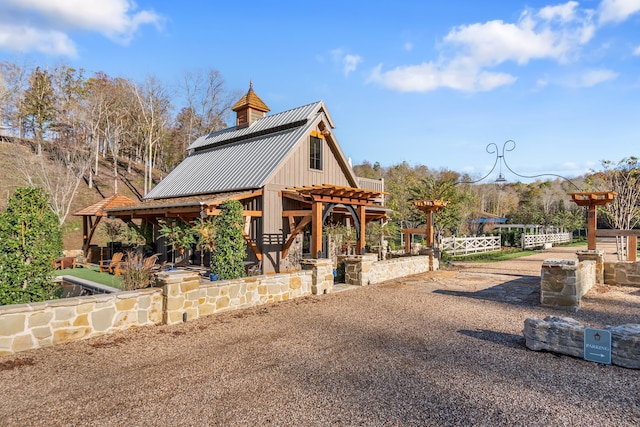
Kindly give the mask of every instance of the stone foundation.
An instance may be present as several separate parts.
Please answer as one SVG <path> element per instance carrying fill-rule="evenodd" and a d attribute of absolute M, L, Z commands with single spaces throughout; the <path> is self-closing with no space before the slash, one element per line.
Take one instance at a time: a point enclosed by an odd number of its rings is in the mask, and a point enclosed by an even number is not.
<path fill-rule="evenodd" d="M 523 332 L 527 348 L 537 351 L 543 350 L 583 358 L 584 354 L 584 333 L 585 325 L 571 318 L 549 316 L 542 320 L 531 318 L 525 320 Z M 640 369 L 640 324 L 627 324 L 616 326 L 607 326 L 603 329 L 611 331 L 611 363 L 615 365 L 633 369 Z"/>
<path fill-rule="evenodd" d="M 609 285 L 640 287 L 640 261 L 633 262 L 629 261 L 621 261 L 617 262 L 604 262 L 604 283 Z"/>
<path fill-rule="evenodd" d="M 581 304 L 581 297 L 585 294 L 595 285 L 596 279 L 596 263 L 593 261 L 588 261 L 578 262 L 574 259 L 548 259 L 543 262 L 541 272 L 541 282 L 540 295 L 541 305 L 556 308 L 569 308 L 578 309 Z"/>

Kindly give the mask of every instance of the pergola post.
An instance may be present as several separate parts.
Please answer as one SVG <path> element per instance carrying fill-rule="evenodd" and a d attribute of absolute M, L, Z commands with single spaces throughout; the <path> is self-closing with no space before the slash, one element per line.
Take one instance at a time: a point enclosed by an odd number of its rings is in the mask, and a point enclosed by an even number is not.
<path fill-rule="evenodd" d="M 365 235 L 366 225 L 365 221 L 366 217 L 366 206 L 360 204 L 357 209 L 357 213 L 359 221 L 358 221 L 360 229 L 359 230 L 359 238 L 357 242 L 356 253 L 358 255 L 363 255 L 366 242 Z"/>
<path fill-rule="evenodd" d="M 579 206 L 588 206 L 587 223 L 587 230 L 588 250 L 596 250 L 597 211 L 597 206 L 603 206 L 614 200 L 616 193 L 614 192 L 586 192 L 582 193 L 568 193 L 572 198 L 573 201 Z"/>
<path fill-rule="evenodd" d="M 311 246 L 312 258 L 316 259 L 320 258 L 322 251 L 322 231 L 323 223 L 322 219 L 323 209 L 323 203 L 315 200 L 312 204 L 312 219 L 311 223 L 312 233 L 312 239 Z"/>

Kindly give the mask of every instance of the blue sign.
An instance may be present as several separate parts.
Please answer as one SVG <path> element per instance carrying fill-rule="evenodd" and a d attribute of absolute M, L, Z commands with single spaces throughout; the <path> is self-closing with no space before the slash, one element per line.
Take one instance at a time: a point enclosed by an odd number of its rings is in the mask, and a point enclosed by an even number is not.
<path fill-rule="evenodd" d="M 607 330 L 591 328 L 584 328 L 584 359 L 586 360 L 604 364 L 611 364 L 611 332 Z"/>

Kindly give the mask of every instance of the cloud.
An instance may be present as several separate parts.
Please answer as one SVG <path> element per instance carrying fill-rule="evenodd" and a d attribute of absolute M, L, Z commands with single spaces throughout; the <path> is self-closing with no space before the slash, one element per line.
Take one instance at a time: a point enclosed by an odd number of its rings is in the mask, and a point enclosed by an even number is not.
<path fill-rule="evenodd" d="M 599 21 L 601 24 L 612 23 L 618 23 L 627 20 L 630 16 L 640 12 L 640 0 L 602 0 L 598 9 Z"/>
<path fill-rule="evenodd" d="M 442 39 L 440 56 L 437 60 L 424 62 L 419 65 L 400 65 L 393 69 L 384 71 L 381 64 L 370 73 L 369 81 L 378 83 L 390 89 L 405 92 L 424 92 L 444 87 L 464 91 L 487 91 L 516 82 L 516 76 L 493 69 L 507 63 L 514 63 L 521 66 L 535 60 L 550 60 L 562 63 L 574 61 L 579 55 L 580 49 L 594 37 L 596 27 L 593 22 L 593 10 L 579 9 L 577 1 L 570 1 L 561 5 L 545 7 L 536 11 L 527 8 L 516 22 L 512 23 L 496 20 L 455 27 Z"/>
<path fill-rule="evenodd" d="M 358 55 L 346 54 L 343 59 L 344 67 L 343 71 L 346 77 L 347 75 L 356 70 L 358 64 L 362 62 L 362 57 Z"/>
<path fill-rule="evenodd" d="M 340 66 L 345 76 L 348 76 L 352 72 L 356 71 L 357 67 L 363 60 L 362 56 L 347 53 L 344 49 L 338 48 L 329 52 L 334 63 Z"/>
<path fill-rule="evenodd" d="M 638 56 L 640 56 L 640 46 L 639 46 L 635 48 L 633 52 L 633 55 Z"/>
<path fill-rule="evenodd" d="M 582 87 L 592 87 L 604 82 L 616 79 L 619 74 L 611 70 L 601 69 L 597 70 L 590 70 L 585 72 L 581 77 L 578 84 Z"/>
<path fill-rule="evenodd" d="M 138 29 L 142 26 L 150 24 L 158 26 L 162 23 L 162 18 L 154 12 L 149 10 L 136 11 L 135 3 L 130 0 L 103 0 L 97 1 L 75 0 L 5 0 L 0 6 L 0 49 L 25 52 L 38 51 L 54 55 L 75 56 L 77 51 L 70 33 L 78 31 L 96 32 L 114 41 L 125 44 L 130 42 Z"/>
<path fill-rule="evenodd" d="M 414 46 L 413 45 L 411 42 L 405 42 L 403 46 L 403 48 L 404 50 L 409 52 L 412 51 Z"/>

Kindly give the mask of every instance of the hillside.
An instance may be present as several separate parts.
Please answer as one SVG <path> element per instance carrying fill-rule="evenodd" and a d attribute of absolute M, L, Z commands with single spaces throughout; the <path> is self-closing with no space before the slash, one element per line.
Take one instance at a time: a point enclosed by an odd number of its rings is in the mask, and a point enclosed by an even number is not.
<path fill-rule="evenodd" d="M 18 160 L 25 155 L 27 160 L 33 160 L 37 158 L 28 147 L 12 143 L 0 141 L 0 168 L 4 173 L 0 174 L 0 209 L 6 209 L 8 197 L 19 187 L 26 186 L 27 182 L 23 170 L 25 162 Z M 71 213 L 99 201 L 104 197 L 108 197 L 114 194 L 114 176 L 112 163 L 110 158 L 99 158 L 98 174 L 93 176 L 94 187 L 90 189 L 86 181 L 81 182 L 73 199 Z M 126 165 L 119 168 L 120 179 L 118 183 L 118 193 L 137 201 L 137 197 L 131 189 L 127 187 L 126 180 L 141 194 L 144 180 L 141 165 L 134 165 L 130 174 L 126 172 Z M 82 243 L 82 218 L 69 214 L 63 226 L 64 249 L 81 249 Z M 99 232 L 94 236 L 93 243 L 98 244 L 104 244 L 104 236 Z"/>

